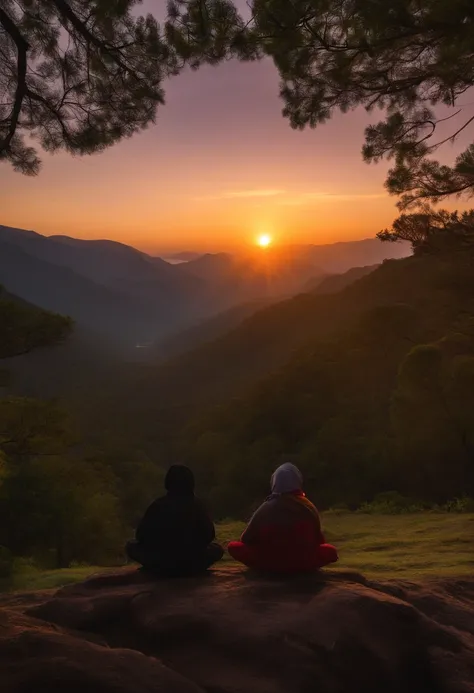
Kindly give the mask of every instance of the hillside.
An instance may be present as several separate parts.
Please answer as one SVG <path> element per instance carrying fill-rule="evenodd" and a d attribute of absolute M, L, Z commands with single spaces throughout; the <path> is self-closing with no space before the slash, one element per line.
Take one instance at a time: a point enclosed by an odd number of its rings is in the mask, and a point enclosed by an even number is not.
<path fill-rule="evenodd" d="M 136 341 L 157 337 L 162 332 L 163 326 L 172 324 L 174 318 L 170 309 L 161 310 L 140 300 L 87 279 L 68 268 L 38 259 L 14 245 L 0 240 L 0 280 L 10 292 L 40 307 L 73 317 L 78 325 L 97 332 L 101 335 L 128 347 L 134 346 Z"/>
<path fill-rule="evenodd" d="M 338 294 L 331 295 L 323 310 L 330 310 L 332 321 L 312 334 L 305 329 L 306 340 L 303 344 L 301 327 L 292 340 L 300 339 L 300 352 L 273 351 L 274 360 L 260 361 L 260 376 L 243 388 L 241 370 L 235 381 L 225 380 L 231 392 L 225 405 L 197 416 L 188 430 L 188 454 L 203 471 L 221 513 L 225 509 L 231 516 L 245 511 L 251 499 L 264 493 L 265 478 L 281 455 L 291 453 L 306 474 L 308 489 L 317 494 L 322 506 L 343 502 L 353 507 L 383 491 L 395 490 L 422 501 L 441 503 L 460 496 L 474 496 L 473 446 L 474 442 L 474 284 L 471 254 L 459 254 L 449 257 L 412 258 L 387 263 Z M 316 298 L 307 307 L 306 323 L 322 322 L 323 311 Z M 254 350 L 247 344 L 244 352 L 255 365 Z M 246 473 L 246 486 L 236 484 L 241 473 Z M 226 375 L 213 375 L 218 383 Z M 218 368 L 213 354 L 213 369 Z"/>
<path fill-rule="evenodd" d="M 295 251 L 303 252 L 305 257 L 319 267 L 327 274 L 338 274 L 343 273 L 353 267 L 375 265 L 389 259 L 400 259 L 411 255 L 411 246 L 407 243 L 391 244 L 383 243 L 376 238 L 369 238 L 361 240 L 342 242 L 324 245 L 311 245 L 303 248 L 296 246 Z"/>
<path fill-rule="evenodd" d="M 417 257 L 389 261 L 336 294 L 303 294 L 260 310 L 231 331 L 157 367 L 150 365 L 122 397 L 113 418 L 152 449 L 182 456 L 203 472 L 202 480 L 214 498 L 217 512 L 245 513 L 249 500 L 265 492 L 269 471 L 282 453 L 297 454 L 324 505 L 345 501 L 356 505 L 381 490 L 403 490 L 436 502 L 454 497 L 466 487 L 464 438 L 470 441 L 474 430 L 466 416 L 458 423 L 458 404 L 469 396 L 446 392 L 446 397 L 454 397 L 449 422 L 440 411 L 431 411 L 417 433 L 421 442 L 410 441 L 410 425 L 417 417 L 407 411 L 437 406 L 436 391 L 427 396 L 397 379 L 405 358 L 418 345 L 440 343 L 442 369 L 459 368 L 450 359 L 474 354 L 468 318 L 474 315 L 473 259 L 468 252 L 449 256 Z M 428 469 L 430 457 L 443 467 L 446 445 L 452 452 L 451 479 Z M 408 477 L 403 470 L 413 456 L 419 459 L 420 475 Z M 400 412 L 390 409 L 398 388 L 408 400 Z M 407 448 L 401 465 L 397 450 L 408 435 Z M 244 469 L 248 475 L 245 486 L 237 482 Z M 441 378 L 441 365 L 434 367 L 433 378 Z M 438 421 L 435 437 L 429 427 L 432 420 Z M 453 353 L 457 332 L 463 337 Z M 437 440 L 435 454 L 431 440 Z"/>
<path fill-rule="evenodd" d="M 93 282 L 127 294 L 138 296 L 145 299 L 163 300 L 164 293 L 175 299 L 181 296 L 188 297 L 198 290 L 202 283 L 159 258 L 154 258 L 132 247 L 115 241 L 105 240 L 85 240 L 56 235 L 47 237 L 32 231 L 26 231 L 0 226 L 0 241 L 4 241 L 16 246 L 38 259 L 70 269 Z"/>
<path fill-rule="evenodd" d="M 271 301 L 262 299 L 238 305 L 200 322 L 161 341 L 153 349 L 150 358 L 169 358 L 193 349 L 215 339 L 236 328 L 247 318 L 266 306 Z"/>
<path fill-rule="evenodd" d="M 325 246 L 278 247 L 263 251 L 259 249 L 234 254 L 222 253 L 200 255 L 180 254 L 189 261 L 175 265 L 118 242 L 107 240 L 82 240 L 60 235 L 47 237 L 35 232 L 0 226 L 0 279 L 13 293 L 44 308 L 70 315 L 81 327 L 128 349 L 130 357 L 136 344 L 148 344 L 185 329 L 230 308 L 263 300 L 281 299 L 302 291 L 309 279 L 323 278 L 327 271 L 318 266 L 317 257 L 329 267 L 346 267 L 352 249 L 357 257 L 388 257 L 405 252 L 398 248 L 394 249 L 375 240 Z M 215 328 L 210 327 L 209 336 L 217 335 L 218 318 Z"/>
<path fill-rule="evenodd" d="M 191 350 L 201 345 L 214 340 L 235 329 L 247 318 L 268 305 L 276 302 L 276 299 L 262 299 L 238 305 L 200 322 L 193 326 L 161 341 L 149 354 L 150 358 L 162 357 L 169 358 Z M 337 293 L 357 280 L 373 271 L 378 265 L 352 268 L 345 273 L 326 276 L 313 277 L 305 284 L 304 291 L 319 294 Z"/>
<path fill-rule="evenodd" d="M 265 251 L 257 249 L 253 252 L 238 254 L 221 253 L 215 254 L 206 254 L 181 266 L 183 271 L 206 282 L 215 299 L 219 297 L 222 307 L 246 302 L 260 298 L 284 297 L 298 293 L 310 277 L 317 276 L 320 272 L 316 265 L 304 255 L 296 256 L 285 248 L 276 249 L 272 248 Z"/>
<path fill-rule="evenodd" d="M 334 293 L 340 291 L 359 279 L 370 273 L 376 269 L 379 265 L 372 265 L 361 267 L 354 267 L 343 273 L 339 274 L 334 274 L 323 277 L 312 278 L 306 285 L 305 290 L 321 294 Z"/>
<path fill-rule="evenodd" d="M 376 270 L 337 293 L 327 295 L 301 294 L 258 311 L 229 332 L 184 354 L 171 359 L 163 366 L 149 372 L 149 387 L 159 392 L 165 402 L 180 404 L 191 401 L 218 400 L 224 396 L 237 394 L 261 377 L 284 364 L 293 353 L 315 340 L 322 340 L 355 324 L 363 313 L 378 306 L 405 302 L 431 306 L 440 268 L 438 262 L 410 257 L 402 260 L 388 261 Z M 434 318 L 431 308 L 428 315 Z"/>

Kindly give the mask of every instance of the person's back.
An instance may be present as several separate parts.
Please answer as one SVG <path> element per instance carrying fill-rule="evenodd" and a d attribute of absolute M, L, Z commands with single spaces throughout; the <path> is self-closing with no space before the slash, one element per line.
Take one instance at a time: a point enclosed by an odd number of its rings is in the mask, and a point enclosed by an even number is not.
<path fill-rule="evenodd" d="M 220 546 L 214 542 L 215 536 L 214 525 L 203 504 L 194 494 L 194 478 L 190 469 L 181 465 L 173 465 L 168 471 L 165 481 L 166 495 L 154 501 L 147 510 L 136 531 L 136 541 L 127 544 L 127 552 L 130 558 L 142 564 L 144 568 L 167 574 L 188 574 L 203 571 L 222 557 L 223 552 Z"/>
<path fill-rule="evenodd" d="M 314 506 L 304 502 L 304 497 L 293 494 L 283 494 L 273 496 L 266 500 L 255 514 L 249 526 L 242 536 L 242 542 L 249 544 L 258 544 L 263 555 L 270 557 L 278 555 L 278 561 L 292 565 L 299 563 L 307 556 L 312 557 L 317 547 L 325 543 L 322 533 L 318 514 Z"/>
<path fill-rule="evenodd" d="M 315 570 L 337 559 L 337 553 L 333 546 L 325 544 L 318 512 L 314 505 L 308 500 L 302 490 L 302 478 L 298 469 L 293 464 L 286 464 L 279 467 L 272 477 L 272 493 L 254 514 L 240 541 L 229 544 L 228 550 L 232 556 L 250 567 L 273 572 L 303 572 Z"/>

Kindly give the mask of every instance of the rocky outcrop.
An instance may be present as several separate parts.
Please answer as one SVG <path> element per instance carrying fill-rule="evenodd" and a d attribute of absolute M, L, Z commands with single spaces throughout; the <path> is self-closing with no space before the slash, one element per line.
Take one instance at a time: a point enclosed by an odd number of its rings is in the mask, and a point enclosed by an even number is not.
<path fill-rule="evenodd" d="M 91 693 L 319 693 L 449 693 L 474 692 L 474 581 L 373 584 L 356 575 L 330 574 L 284 581 L 253 577 L 236 568 L 225 568 L 198 579 L 152 582 L 140 572 L 128 571 L 93 578 L 80 585 L 66 587 L 55 594 L 19 595 L 6 597 L 0 605 L 0 672 L 3 693 L 78 691 Z"/>

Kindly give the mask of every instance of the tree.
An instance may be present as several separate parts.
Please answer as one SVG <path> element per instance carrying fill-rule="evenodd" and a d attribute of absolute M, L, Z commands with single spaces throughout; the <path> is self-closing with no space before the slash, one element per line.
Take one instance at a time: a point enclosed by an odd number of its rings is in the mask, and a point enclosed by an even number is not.
<path fill-rule="evenodd" d="M 401 195 L 400 208 L 424 201 L 439 201 L 450 195 L 474 192 L 474 144 L 458 157 L 453 166 L 445 166 L 430 158 L 444 142 L 453 141 L 462 132 L 474 126 L 474 118 L 458 101 L 474 83 L 474 56 L 472 49 L 474 34 L 474 4 L 468 0 L 396 0 L 389 2 L 382 0 L 252 0 L 252 20 L 239 35 L 231 32 L 228 53 L 233 55 L 242 43 L 247 43 L 247 57 L 267 54 L 273 59 L 281 77 L 281 95 L 284 101 L 284 113 L 294 128 L 315 127 L 331 118 L 335 110 L 346 112 L 361 105 L 370 111 L 377 107 L 385 111 L 386 119 L 367 128 L 363 157 L 368 162 L 376 162 L 384 158 L 393 160 L 395 164 L 388 175 L 386 186 L 391 194 Z M 212 0 L 192 0 L 176 3 L 176 31 L 191 53 L 204 59 L 210 52 L 209 44 L 214 36 L 214 14 L 210 8 L 229 4 Z M 457 108 L 444 117 L 436 115 L 435 106 Z M 449 135 L 439 135 L 440 125 L 451 118 Z"/>
<path fill-rule="evenodd" d="M 55 403 L 22 397 L 5 397 L 0 399 L 0 452 L 10 458 L 15 459 L 20 464 L 23 459 L 44 455 L 53 455 L 63 453 L 72 439 L 68 422 L 63 410 Z"/>
<path fill-rule="evenodd" d="M 73 324 L 71 319 L 35 307 L 7 295 L 0 285 L 0 359 L 10 358 L 28 353 L 35 349 L 50 346 L 61 342 L 69 336 L 72 330 Z"/>
<path fill-rule="evenodd" d="M 458 249 L 474 245 L 474 209 L 461 213 L 442 210 L 438 212 L 406 214 L 402 214 L 394 221 L 391 229 L 385 229 L 376 235 L 380 240 L 388 242 L 410 242 L 415 254 L 439 250 Z"/>
<path fill-rule="evenodd" d="M 74 154 L 88 154 L 99 151 L 141 130 L 154 120 L 157 107 L 164 99 L 161 85 L 164 78 L 178 71 L 176 54 L 169 49 L 154 17 L 137 17 L 134 12 L 138 0 L 3 0 L 0 9 L 0 160 L 8 161 L 17 170 L 30 175 L 38 173 L 40 166 L 37 150 L 25 142 L 25 136 L 37 139 L 45 150 L 53 152 L 62 149 Z"/>
<path fill-rule="evenodd" d="M 453 139 L 473 122 L 473 116 L 454 126 L 448 138 L 438 138 L 439 125 L 444 119 L 436 116 L 433 107 L 439 104 L 455 107 L 460 97 L 474 84 L 474 58 L 471 50 L 474 31 L 474 6 L 465 0 L 444 1 L 434 0 L 384 2 L 361 0 L 269 0 L 255 0 L 256 31 L 263 40 L 264 50 L 273 57 L 283 80 L 281 93 L 285 102 L 285 112 L 294 127 L 314 126 L 327 120 L 337 108 L 344 112 L 360 105 L 370 110 L 378 106 L 386 111 L 387 119 L 367 129 L 363 157 L 369 162 L 387 158 L 396 161 L 385 183 L 389 192 L 402 195 L 400 206 L 405 207 L 419 200 L 439 200 L 449 195 L 474 190 L 474 147 L 470 147 L 458 159 L 453 167 L 443 166 L 428 158 L 446 141 Z"/>
<path fill-rule="evenodd" d="M 72 560 L 87 561 L 94 563 L 115 560 L 120 556 L 123 543 L 123 528 L 120 523 L 118 498 L 112 491 L 115 479 L 111 473 L 106 480 L 88 463 L 61 456 L 35 456 L 17 464 L 11 457 L 7 470 L 7 475 L 0 487 L 0 545 L 6 546 L 13 555 L 34 556 L 40 564 L 63 568 L 68 566 Z"/>
<path fill-rule="evenodd" d="M 392 419 L 400 450 L 399 469 L 407 491 L 416 493 L 421 497 L 442 501 L 473 492 L 474 470 L 474 450 L 473 443 L 474 421 L 472 414 L 474 402 L 473 389 L 474 360 L 472 356 L 472 337 L 455 335 L 450 335 L 436 344 L 420 345 L 413 348 L 402 363 L 392 403 Z"/>

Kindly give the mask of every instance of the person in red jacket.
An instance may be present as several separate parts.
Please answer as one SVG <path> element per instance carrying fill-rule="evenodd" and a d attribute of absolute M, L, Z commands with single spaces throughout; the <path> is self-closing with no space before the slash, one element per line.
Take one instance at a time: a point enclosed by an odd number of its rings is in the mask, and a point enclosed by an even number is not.
<path fill-rule="evenodd" d="M 291 573 L 312 572 L 338 560 L 336 547 L 326 543 L 322 530 L 318 511 L 305 495 L 302 489 L 303 481 L 301 473 L 296 466 L 290 463 L 284 463 L 273 473 L 271 481 L 271 494 L 253 515 L 240 540 L 228 543 L 228 552 L 236 560 L 253 569 L 267 572 L 282 573 Z"/>

